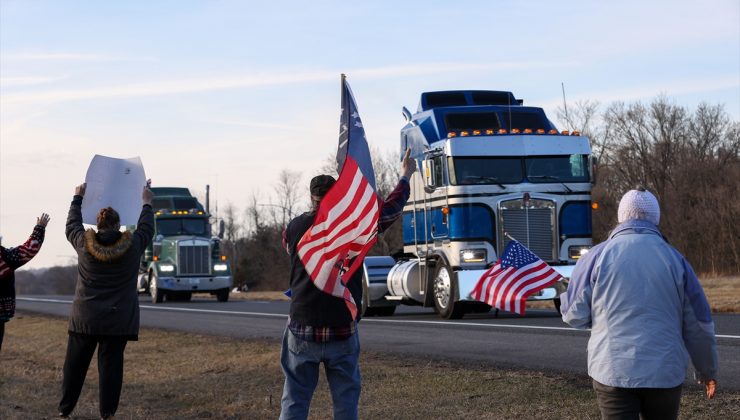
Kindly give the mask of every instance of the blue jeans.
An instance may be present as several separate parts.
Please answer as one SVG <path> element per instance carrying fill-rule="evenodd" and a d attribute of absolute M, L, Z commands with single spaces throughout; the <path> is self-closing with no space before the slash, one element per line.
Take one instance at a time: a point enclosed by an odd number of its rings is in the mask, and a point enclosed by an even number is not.
<path fill-rule="evenodd" d="M 285 377 L 284 389 L 282 394 L 280 420 L 297 419 L 307 419 L 311 400 L 319 378 L 319 365 L 323 362 L 333 402 L 335 420 L 358 419 L 358 407 L 361 390 L 361 380 L 359 368 L 359 358 L 360 348 L 358 333 L 346 340 L 321 343 L 302 340 L 297 338 L 286 328 L 282 342 L 281 363 Z"/>

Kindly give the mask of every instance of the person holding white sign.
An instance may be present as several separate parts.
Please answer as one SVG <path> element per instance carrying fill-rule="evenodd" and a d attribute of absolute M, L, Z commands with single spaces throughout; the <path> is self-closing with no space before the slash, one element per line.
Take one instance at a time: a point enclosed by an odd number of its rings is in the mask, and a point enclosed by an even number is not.
<path fill-rule="evenodd" d="M 141 257 L 145 249 L 152 239 L 154 230 L 154 218 L 151 204 L 153 196 L 148 183 L 143 189 L 141 197 L 143 202 L 136 229 L 133 233 L 120 231 L 121 220 L 117 211 L 110 206 L 99 210 L 96 217 L 97 231 L 84 228 L 81 208 L 86 187 L 84 183 L 75 188 L 75 194 L 70 207 L 66 227 L 66 236 L 78 254 L 78 274 L 75 296 L 69 321 L 69 338 L 63 370 L 62 397 L 58 407 L 60 417 L 67 418 L 76 406 L 93 353 L 98 349 L 98 366 L 100 393 L 99 407 L 101 418 L 110 418 L 115 414 L 119 402 L 123 379 L 123 355 L 127 342 L 138 340 L 139 324 L 139 307 L 136 281 Z"/>

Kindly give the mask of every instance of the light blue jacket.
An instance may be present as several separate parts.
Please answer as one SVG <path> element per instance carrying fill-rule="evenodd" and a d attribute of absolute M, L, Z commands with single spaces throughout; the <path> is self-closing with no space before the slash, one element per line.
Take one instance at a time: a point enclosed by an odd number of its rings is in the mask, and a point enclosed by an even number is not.
<path fill-rule="evenodd" d="M 628 388 L 666 388 L 678 386 L 685 381 L 689 354 L 699 380 L 716 379 L 718 371 L 718 360 L 714 328 L 708 304 L 694 271 L 682 255 L 667 243 L 656 226 L 644 220 L 630 220 L 617 226 L 606 241 L 594 247 L 579 260 L 573 272 L 567 292 L 561 295 L 561 308 L 563 321 L 576 328 L 591 328 L 591 335 L 588 345 L 588 374 L 597 381 L 608 386 Z"/>

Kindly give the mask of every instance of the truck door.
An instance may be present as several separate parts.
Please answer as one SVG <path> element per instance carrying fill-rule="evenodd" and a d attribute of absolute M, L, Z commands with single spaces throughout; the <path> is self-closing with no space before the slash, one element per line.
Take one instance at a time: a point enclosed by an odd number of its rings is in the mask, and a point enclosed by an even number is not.
<path fill-rule="evenodd" d="M 447 192 L 445 174 L 445 160 L 443 155 L 432 156 L 428 161 L 429 177 L 425 191 L 426 195 L 425 206 L 426 219 L 430 238 L 433 242 L 448 238 L 449 229 L 448 224 L 447 215 L 443 213 L 442 209 L 447 206 Z"/>

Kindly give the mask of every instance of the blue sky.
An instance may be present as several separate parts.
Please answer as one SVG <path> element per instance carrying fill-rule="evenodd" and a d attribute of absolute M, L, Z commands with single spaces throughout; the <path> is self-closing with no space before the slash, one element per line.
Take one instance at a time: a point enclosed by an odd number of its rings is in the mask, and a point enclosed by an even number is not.
<path fill-rule="evenodd" d="M 348 74 L 371 146 L 396 151 L 403 105 L 415 111 L 420 93 L 429 90 L 468 89 L 511 90 L 527 104 L 544 107 L 554 121 L 556 107 L 562 103 L 561 81 L 565 86 L 569 103 L 588 98 L 606 105 L 614 101 L 648 101 L 662 92 L 688 108 L 702 102 L 723 103 L 733 119 L 740 120 L 740 4 L 736 0 L 599 2 L 591 1 L 398 1 L 350 2 L 326 1 L 129 1 L 125 2 L 2 0 L 0 4 L 0 233 L 6 246 L 24 241 L 41 210 L 52 214 L 47 242 L 31 268 L 70 262 L 73 252 L 64 239 L 64 219 L 75 186 L 82 181 L 93 154 L 121 157 L 140 156 L 155 185 L 187 186 L 200 194 L 209 182 L 221 208 L 229 202 L 243 210 L 252 194 L 267 203 L 282 168 L 300 172 L 306 185 L 336 146 L 338 130 L 340 72 Z"/>

